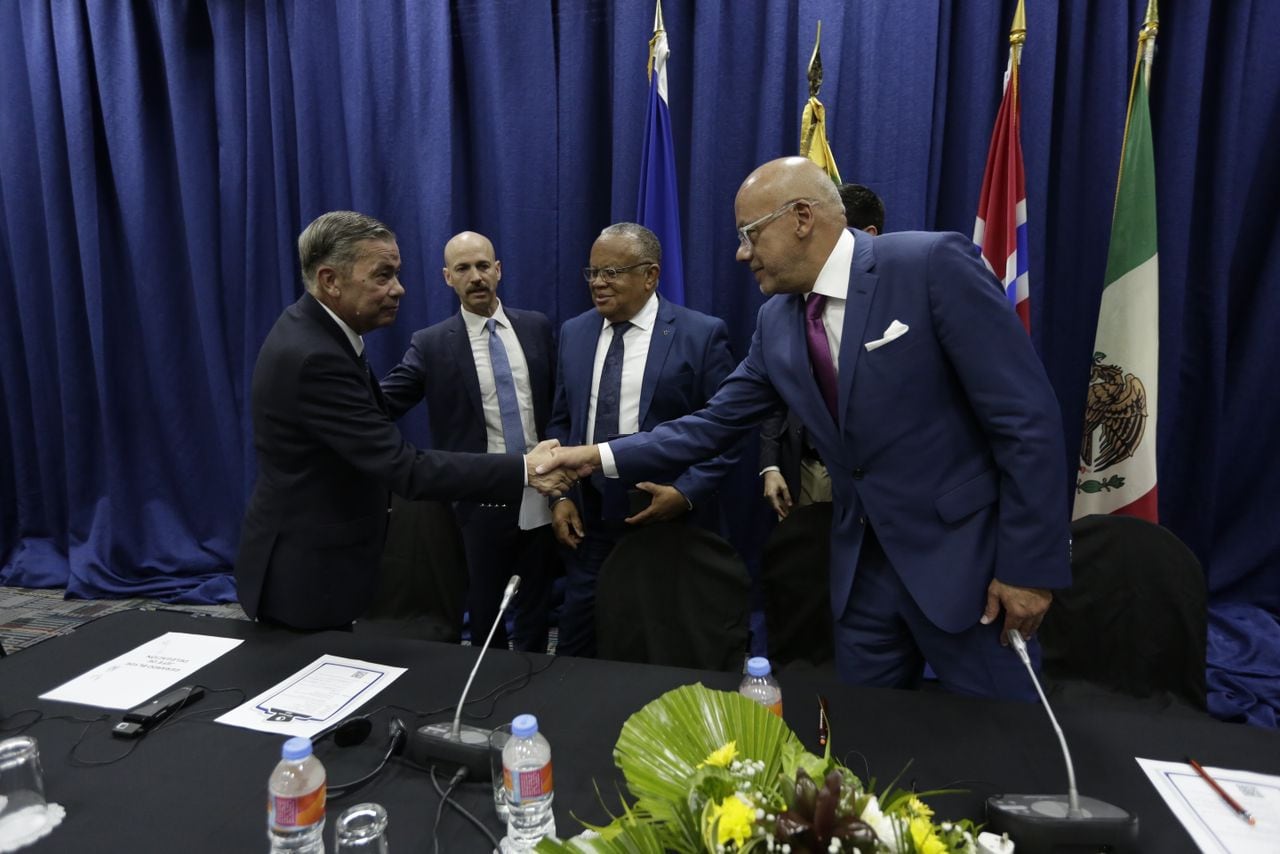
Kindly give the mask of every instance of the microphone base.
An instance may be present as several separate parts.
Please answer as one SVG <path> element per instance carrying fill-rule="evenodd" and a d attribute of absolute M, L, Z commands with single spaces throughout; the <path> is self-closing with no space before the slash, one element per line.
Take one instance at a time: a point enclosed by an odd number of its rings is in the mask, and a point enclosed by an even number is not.
<path fill-rule="evenodd" d="M 1007 833 L 1016 845 L 1017 854 L 1066 854 L 1070 852 L 1112 852 L 1119 854 L 1138 851 L 1138 817 L 1120 808 L 1093 798 L 1081 796 L 1077 799 L 1083 816 L 1068 818 L 1069 800 L 1066 795 L 1027 795 L 1013 794 L 992 796 L 986 803 L 987 825 L 985 829 L 997 834 Z"/>
<path fill-rule="evenodd" d="M 451 722 L 442 722 L 425 725 L 410 733 L 404 756 L 412 763 L 425 768 L 434 765 L 455 767 L 464 766 L 468 769 L 468 779 L 472 781 L 489 781 L 492 775 L 489 742 L 491 730 L 462 724 L 457 738 L 453 736 Z"/>

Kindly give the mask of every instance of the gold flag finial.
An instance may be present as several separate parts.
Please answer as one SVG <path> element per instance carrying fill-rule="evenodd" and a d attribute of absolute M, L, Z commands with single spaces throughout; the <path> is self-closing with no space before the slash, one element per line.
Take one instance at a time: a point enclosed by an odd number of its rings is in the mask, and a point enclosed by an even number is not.
<path fill-rule="evenodd" d="M 813 51 L 808 65 L 807 74 L 809 85 L 809 96 L 813 98 L 817 97 L 823 78 L 823 72 L 820 54 L 821 23 L 820 19 L 817 23 L 817 31 Z"/>
<path fill-rule="evenodd" d="M 1158 13 L 1157 0 L 1149 0 L 1143 26 L 1141 30 L 1139 40 L 1140 44 L 1150 45 L 1154 43 L 1159 27 L 1159 18 Z"/>
<path fill-rule="evenodd" d="M 1010 32 L 1009 41 L 1011 46 L 1019 47 L 1025 42 L 1026 30 L 1025 0 L 1019 0 L 1018 4 L 1016 8 Z"/>
<path fill-rule="evenodd" d="M 1026 39 L 1026 27 L 1025 4 L 1024 0 L 1019 0 L 1012 23 L 1009 39 L 1013 63 L 1019 66 L 1021 59 L 1021 52 Z"/>
<path fill-rule="evenodd" d="M 655 10 L 654 27 L 654 31 L 649 43 L 649 49 L 647 65 L 647 79 L 652 82 L 655 58 L 654 54 L 660 35 L 665 34 L 665 28 L 662 13 L 660 0 L 657 0 Z"/>

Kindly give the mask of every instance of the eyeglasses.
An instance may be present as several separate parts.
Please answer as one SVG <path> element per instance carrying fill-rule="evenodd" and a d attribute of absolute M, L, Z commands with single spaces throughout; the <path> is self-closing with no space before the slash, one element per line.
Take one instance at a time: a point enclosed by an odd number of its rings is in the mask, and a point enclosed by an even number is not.
<path fill-rule="evenodd" d="M 789 200 L 780 207 L 766 215 L 748 224 L 737 229 L 737 234 L 739 242 L 739 247 L 749 246 L 753 247 L 761 231 L 769 224 L 787 212 L 796 205 L 803 203 L 813 207 L 818 205 L 821 201 L 803 198 Z"/>
<path fill-rule="evenodd" d="M 602 268 L 590 267 L 581 268 L 585 280 L 589 285 L 598 275 L 605 283 L 612 284 L 620 274 L 642 267 L 652 266 L 654 262 L 638 262 L 638 263 L 622 267 L 606 267 Z"/>

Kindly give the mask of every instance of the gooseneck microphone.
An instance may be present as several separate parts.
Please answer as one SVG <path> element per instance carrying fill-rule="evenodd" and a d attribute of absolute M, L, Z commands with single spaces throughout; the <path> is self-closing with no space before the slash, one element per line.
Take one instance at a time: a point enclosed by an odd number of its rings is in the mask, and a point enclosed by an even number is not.
<path fill-rule="evenodd" d="M 509 580 L 504 590 L 497 617 L 492 625 L 463 690 L 459 700 L 453 721 L 451 732 L 451 737 L 455 740 L 460 739 L 461 719 L 464 703 L 480 665 L 506 610 L 519 587 L 521 580 L 519 575 L 513 575 Z"/>
<path fill-rule="evenodd" d="M 425 725 L 410 734 L 406 755 L 409 761 L 424 767 L 439 762 L 468 768 L 468 779 L 475 780 L 490 780 L 489 740 L 492 730 L 461 723 L 461 715 L 472 684 L 495 632 L 520 585 L 520 575 L 513 575 L 507 583 L 496 618 L 487 636 L 460 696 L 452 725 L 441 722 Z"/>
<path fill-rule="evenodd" d="M 1137 852 L 1138 817 L 1120 808 L 1093 798 L 1078 796 L 1073 764 L 1066 740 L 1035 673 L 1024 638 L 1015 628 L 1008 631 L 1009 642 L 1029 674 L 1060 743 L 1067 774 L 1068 795 L 1030 795 L 1008 794 L 992 796 L 987 801 L 988 830 L 998 834 L 1005 833 L 1016 843 L 1018 854 L 1050 854 L 1054 852 L 1077 851 Z"/>

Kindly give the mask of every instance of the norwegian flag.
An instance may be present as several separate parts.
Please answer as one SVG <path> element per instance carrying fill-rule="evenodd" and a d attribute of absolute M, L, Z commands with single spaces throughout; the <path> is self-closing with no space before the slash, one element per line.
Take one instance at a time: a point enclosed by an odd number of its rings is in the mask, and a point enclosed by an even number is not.
<path fill-rule="evenodd" d="M 1002 283 L 1009 299 L 1026 329 L 1030 333 L 1030 311 L 1028 277 L 1029 259 L 1024 168 L 1020 140 L 1019 53 L 1021 44 L 1011 47 L 1008 69 L 1005 74 L 1004 93 L 990 143 L 973 238 L 987 266 Z"/>

